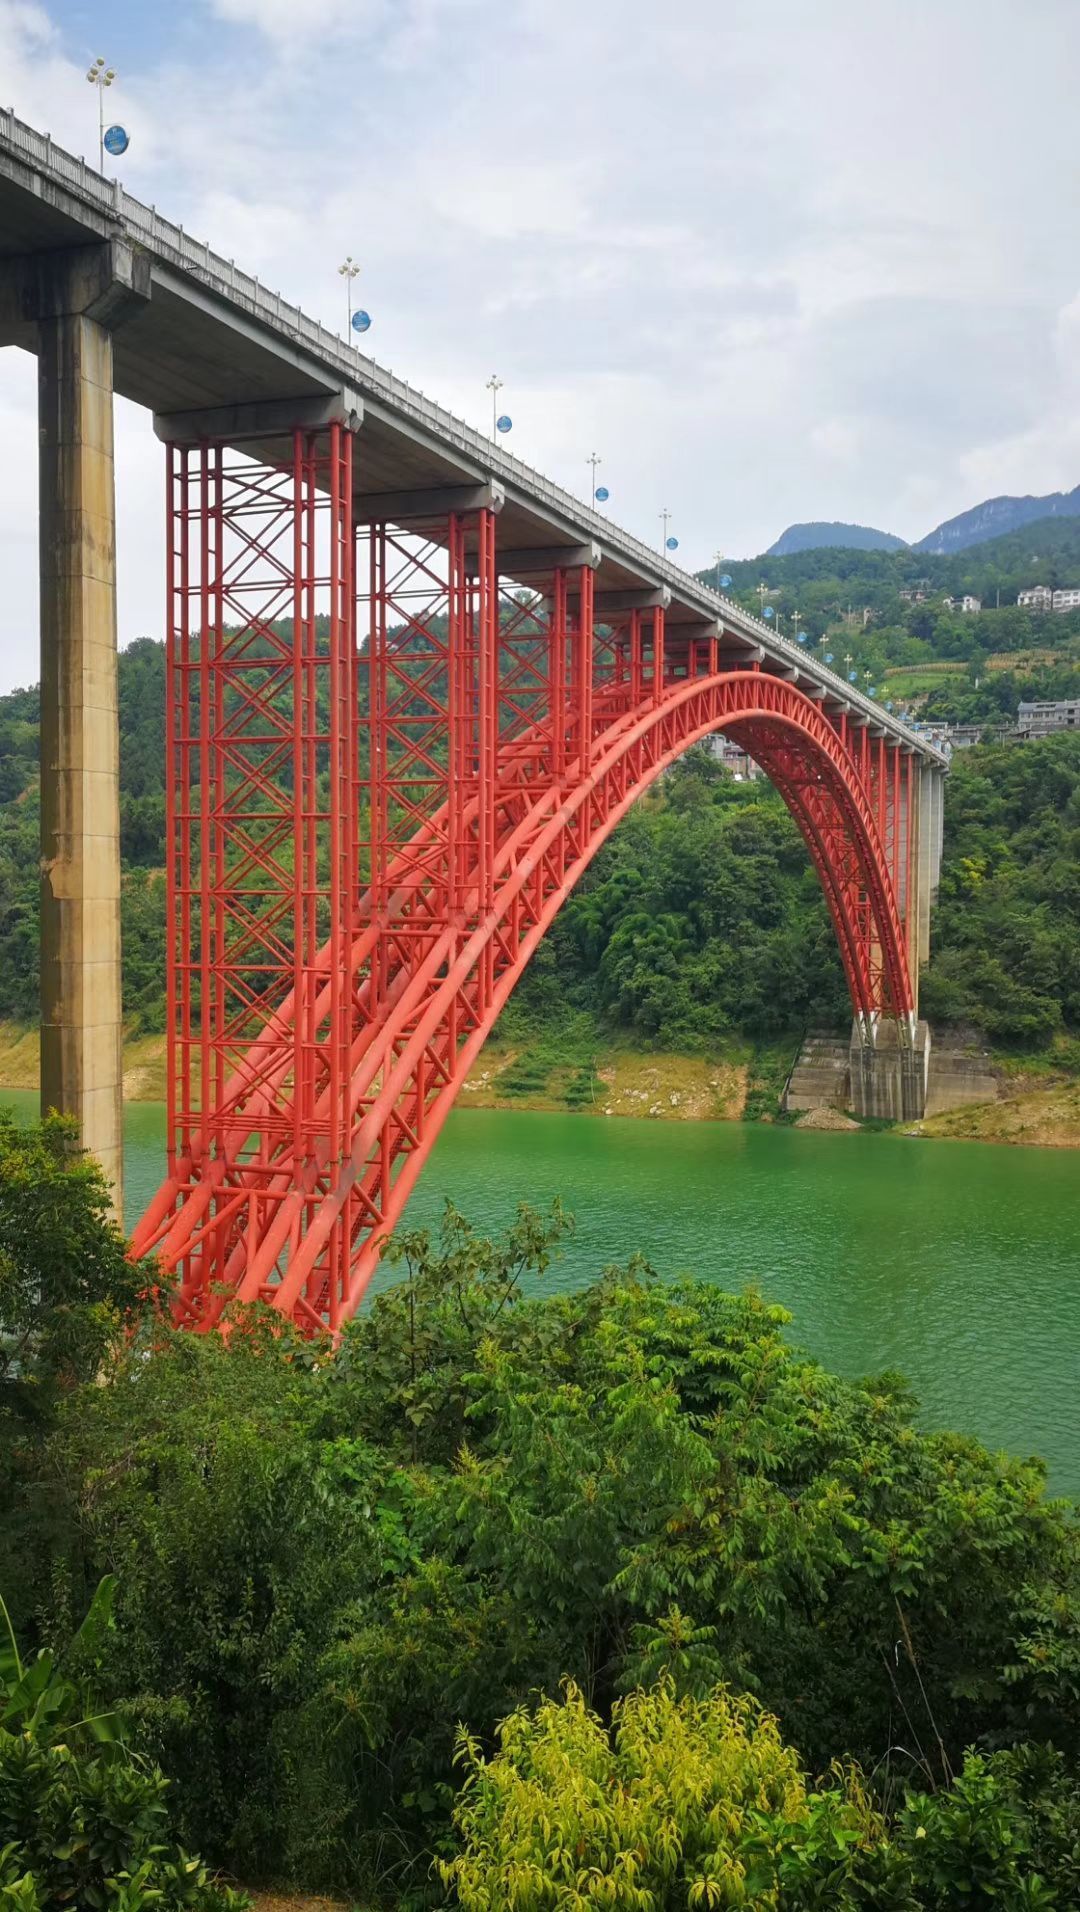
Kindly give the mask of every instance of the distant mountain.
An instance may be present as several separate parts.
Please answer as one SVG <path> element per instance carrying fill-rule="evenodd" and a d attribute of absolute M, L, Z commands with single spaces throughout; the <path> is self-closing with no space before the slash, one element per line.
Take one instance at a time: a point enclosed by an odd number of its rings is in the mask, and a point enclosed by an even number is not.
<path fill-rule="evenodd" d="M 772 557 L 786 556 L 817 548 L 839 548 L 894 551 L 907 548 L 904 539 L 870 527 L 840 522 L 810 522 L 789 526 L 764 555 Z"/>
<path fill-rule="evenodd" d="M 1058 492 L 1039 497 L 1029 495 L 1021 497 L 1003 496 L 986 501 L 940 525 L 911 548 L 917 552 L 948 555 L 1012 532 L 1034 521 L 1055 517 L 1080 517 L 1080 485 L 1068 493 Z"/>

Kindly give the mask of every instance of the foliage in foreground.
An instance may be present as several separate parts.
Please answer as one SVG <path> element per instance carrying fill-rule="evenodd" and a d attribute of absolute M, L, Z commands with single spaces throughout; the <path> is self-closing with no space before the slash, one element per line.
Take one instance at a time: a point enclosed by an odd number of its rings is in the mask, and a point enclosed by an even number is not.
<path fill-rule="evenodd" d="M 34 1129 L 21 1128 L 7 1112 L 0 1109 L 0 1586 L 13 1595 L 17 1627 L 29 1614 L 28 1597 L 43 1572 L 48 1580 L 53 1545 L 56 1487 L 43 1453 L 63 1396 L 94 1380 L 138 1295 L 142 1277 L 127 1259 L 124 1239 L 111 1218 L 109 1190 L 97 1165 L 78 1148 L 74 1121 L 53 1116 Z"/>
<path fill-rule="evenodd" d="M 837 1768 L 814 1790 L 774 1719 L 754 1701 L 715 1686 L 700 1698 L 677 1697 L 670 1679 L 615 1704 L 609 1730 L 571 1683 L 561 1701 L 517 1711 L 500 1726 L 498 1752 L 489 1759 L 473 1735 L 461 1734 L 460 1750 L 467 1777 L 453 1816 L 462 1849 L 438 1869 L 465 1912 L 585 1912 L 600 1905 L 618 1912 L 668 1912 L 748 1905 L 802 1912 L 818 1907 L 904 1912 L 969 1904 L 1040 1908 L 1071 1905 L 1077 1880 L 1077 1796 L 1072 1792 L 1069 1812 L 1043 1820 L 1024 1797 L 1025 1766 L 1009 1756 L 969 1757 L 956 1784 L 932 1796 L 910 1788 L 890 1824 L 854 1767 Z"/>
<path fill-rule="evenodd" d="M 175 1781 L 180 1836 L 234 1873 L 391 1891 L 427 1891 L 433 1855 L 452 1859 L 456 1728 L 488 1745 L 500 1721 L 571 1680 L 604 1721 L 620 1698 L 670 1676 L 679 1695 L 702 1696 L 718 1683 L 761 1702 L 810 1776 L 857 1761 L 881 1794 L 873 1809 L 896 1816 L 907 1784 L 943 1800 L 966 1754 L 1053 1741 L 1063 1799 L 1080 1750 L 1080 1554 L 1071 1511 L 1046 1500 L 1040 1466 L 991 1456 L 971 1439 L 917 1429 L 909 1396 L 896 1377 L 843 1382 L 788 1344 L 783 1311 L 701 1282 L 660 1283 L 643 1265 L 608 1272 L 583 1293 L 522 1295 L 549 1261 L 566 1218 L 522 1214 L 502 1241 L 484 1242 L 450 1209 L 439 1242 L 416 1230 L 396 1244 L 400 1278 L 349 1328 L 334 1359 L 255 1312 L 237 1320 L 229 1341 L 174 1334 L 155 1322 L 115 1354 L 106 1385 L 81 1386 L 61 1399 L 42 1465 L 67 1506 L 39 1592 L 43 1634 L 101 1573 L 119 1574 L 115 1628 L 104 1639 L 100 1675 L 108 1695 L 128 1700 L 142 1747 Z"/>
<path fill-rule="evenodd" d="M 165 1798 L 169 1783 L 157 1768 L 131 1756 L 124 1743 L 121 1715 L 99 1709 L 83 1681 L 68 1677 L 48 1649 L 24 1665 L 4 1605 L 0 1602 L 0 1889 L 0 1912 L 57 1912 L 66 1907 L 93 1912 L 244 1912 L 248 1899 L 213 1883 L 201 1862 L 188 1856 L 171 1837 Z M 104 1580 L 72 1645 L 71 1658 L 85 1661 L 96 1657 L 109 1622 L 115 1583 Z"/>
<path fill-rule="evenodd" d="M 120 1329 L 117 1249 L 94 1170 L 35 1136 L 7 1139 L 11 1187 L 0 1178 L 0 1334 L 13 1347 L 0 1432 L 6 1579 L 40 1656 L 7 1663 L 0 1722 L 1 1908 L 64 1902 L 120 1908 L 162 1902 L 141 1866 L 175 1866 L 156 1768 L 168 1775 L 178 1837 L 241 1877 L 291 1877 L 415 1902 L 432 1892 L 432 1861 L 461 1855 L 453 1820 L 457 1726 L 482 1755 L 525 1705 L 560 1734 L 570 1714 L 550 1708 L 568 1678 L 582 1696 L 574 1731 L 620 1735 L 628 1718 L 716 1737 L 700 1707 L 724 1708 L 724 1751 L 790 1776 L 790 1810 L 776 1864 L 807 1866 L 805 1825 L 816 1825 L 834 1860 L 878 1865 L 885 1845 L 906 1850 L 915 1905 L 1080 1903 L 1080 1546 L 1071 1510 L 1046 1500 L 1040 1465 L 994 1457 L 959 1435 L 921 1433 L 898 1377 L 842 1382 L 789 1344 L 783 1311 L 701 1281 L 665 1285 L 638 1262 L 575 1294 L 536 1294 L 568 1219 L 522 1211 L 503 1239 L 484 1241 L 450 1208 L 438 1240 L 412 1230 L 389 1249 L 399 1277 L 348 1330 L 333 1358 L 258 1310 L 239 1314 L 227 1339 L 176 1334 L 153 1315 Z M 118 1582 L 113 1620 L 76 1634 L 70 1619 L 109 1574 Z M 133 1752 L 84 1723 L 123 1704 Z M 25 1182 L 32 1163 L 47 1171 L 48 1202 L 35 1211 Z M 205 1891 L 199 1868 L 169 1877 L 168 1891 Z M 73 1889 L 65 1867 L 88 1864 L 88 1841 L 99 1871 Z M 743 1831 L 716 1862 L 744 1864 Z M 35 1224 L 19 1247 L 19 1191 Z"/>

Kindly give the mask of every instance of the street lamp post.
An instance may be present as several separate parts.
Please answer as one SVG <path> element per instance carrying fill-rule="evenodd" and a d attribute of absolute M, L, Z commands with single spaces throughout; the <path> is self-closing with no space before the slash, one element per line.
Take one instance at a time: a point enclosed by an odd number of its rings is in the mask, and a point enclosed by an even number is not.
<path fill-rule="evenodd" d="M 492 373 L 485 388 L 490 390 L 492 394 L 492 429 L 493 443 L 497 437 L 498 392 L 502 387 L 504 382 L 496 375 Z"/>
<path fill-rule="evenodd" d="M 87 81 L 97 86 L 99 97 L 99 169 L 104 173 L 104 90 L 112 85 L 117 76 L 114 68 L 107 67 L 103 57 L 99 57 L 88 70 L 86 75 Z"/>
<path fill-rule="evenodd" d="M 670 510 L 666 507 L 662 509 L 659 515 L 662 522 L 662 549 L 667 550 L 668 525 L 671 515 Z"/>
<path fill-rule="evenodd" d="M 343 277 L 346 283 L 347 299 L 347 316 L 346 339 L 348 340 L 352 324 L 352 282 L 358 274 L 360 269 L 353 259 L 351 255 L 347 255 L 345 261 L 338 267 L 339 275 Z"/>
<path fill-rule="evenodd" d="M 723 555 L 721 551 L 717 550 L 714 554 L 714 560 L 716 567 L 716 588 L 718 595 L 721 589 L 721 580 L 723 560 Z"/>
<path fill-rule="evenodd" d="M 594 504 L 596 495 L 596 475 L 597 467 L 603 460 L 594 451 L 585 462 L 591 467 L 591 493 L 590 502 Z"/>

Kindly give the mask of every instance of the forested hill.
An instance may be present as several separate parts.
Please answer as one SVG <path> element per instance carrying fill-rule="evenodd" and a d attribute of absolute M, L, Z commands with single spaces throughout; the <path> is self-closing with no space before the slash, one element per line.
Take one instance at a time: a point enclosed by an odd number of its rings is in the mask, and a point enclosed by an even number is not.
<path fill-rule="evenodd" d="M 565 1013 L 586 1013 L 618 1041 L 678 1048 L 706 1047 L 730 1034 L 766 1039 L 832 1020 L 842 1027 L 848 1012 L 832 928 L 801 840 L 780 799 L 765 783 L 735 784 L 699 749 L 636 806 L 600 854 L 544 941 L 511 1007 L 520 1024 L 540 1030 Z M 997 1043 L 1039 1048 L 1080 1023 L 1080 737 L 1066 735 L 1046 742 L 957 754 L 947 789 L 945 866 L 924 1004 L 930 1017 L 976 1024 Z M 162 645 L 143 639 L 120 655 L 121 803 L 125 1011 L 133 1031 L 158 1032 L 164 1025 L 164 655 Z M 36 691 L 19 691 L 0 700 L 0 1017 L 31 1022 L 37 1014 L 38 827 Z"/>
<path fill-rule="evenodd" d="M 904 540 L 889 533 L 870 527 L 839 522 L 815 522 L 789 525 L 779 539 L 770 547 L 767 556 L 784 556 L 815 548 L 828 547 L 845 547 L 855 549 L 877 549 L 892 550 L 906 548 Z"/>
<path fill-rule="evenodd" d="M 124 979 L 125 1012 L 136 1025 L 153 1031 L 164 1027 L 164 645 L 142 638 L 120 654 L 118 695 L 121 750 L 121 848 L 124 867 L 123 893 Z M 37 687 L 0 696 L 0 1017 L 31 1021 L 38 1012 L 39 825 L 38 764 L 39 699 Z"/>
<path fill-rule="evenodd" d="M 836 581 L 867 602 L 866 593 L 893 594 L 925 582 L 933 593 L 959 595 L 969 591 L 987 600 L 1000 589 L 1003 600 L 1034 584 L 1080 583 L 1080 517 L 1051 516 L 1029 524 L 971 548 L 945 555 L 903 547 L 894 550 L 854 548 L 846 545 L 819 546 L 780 553 L 775 550 L 749 560 L 723 560 L 723 571 L 732 577 L 731 594 L 755 593 L 760 582 L 778 589 Z M 716 584 L 715 566 L 697 573 L 705 583 Z"/>
<path fill-rule="evenodd" d="M 955 552 L 1041 520 L 1060 517 L 1080 517 L 1080 485 L 1072 490 L 1036 496 L 999 496 L 986 501 L 942 523 L 913 547 L 917 552 Z"/>
<path fill-rule="evenodd" d="M 787 555 L 815 548 L 884 549 L 907 549 L 916 554 L 942 554 L 959 553 L 1039 521 L 1054 518 L 1080 518 L 1080 485 L 1071 491 L 1021 497 L 1004 495 L 985 501 L 943 522 L 922 538 L 908 545 L 906 539 L 855 523 L 814 521 L 790 525 L 767 550 L 767 556 Z"/>
<path fill-rule="evenodd" d="M 1013 717 L 1022 697 L 1080 695 L 1080 612 L 1034 612 L 1016 605 L 1018 592 L 1035 585 L 1080 587 L 1080 520 L 1053 517 L 949 558 L 916 553 L 823 548 L 726 564 L 727 593 L 749 610 L 772 619 L 788 638 L 799 634 L 838 671 L 902 711 L 935 719 L 992 723 Z M 978 614 L 963 611 L 960 601 L 968 594 L 982 602 Z M 698 573 L 704 582 L 715 584 L 719 566 Z"/>

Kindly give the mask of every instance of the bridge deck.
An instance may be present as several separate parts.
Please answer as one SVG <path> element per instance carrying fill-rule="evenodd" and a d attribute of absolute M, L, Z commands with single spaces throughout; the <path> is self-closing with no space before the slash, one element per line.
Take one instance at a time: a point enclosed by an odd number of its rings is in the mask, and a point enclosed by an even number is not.
<path fill-rule="evenodd" d="M 508 553 L 597 543 L 601 556 L 596 578 L 598 592 L 650 589 L 670 592 L 669 630 L 720 620 L 723 630 L 764 649 L 764 669 L 797 679 L 813 694 L 815 687 L 833 708 L 847 709 L 939 766 L 947 759 L 914 730 L 761 621 L 712 590 L 350 346 L 301 311 L 75 158 L 9 113 L 0 112 L 0 260 L 118 238 L 151 260 L 151 298 L 114 335 L 115 390 L 159 415 L 257 402 L 310 399 L 343 391 L 358 395 L 363 418 L 357 485 L 367 495 L 497 481 L 506 497 L 500 520 L 500 545 Z M 36 328 L 0 297 L 0 342 L 36 350 Z"/>

